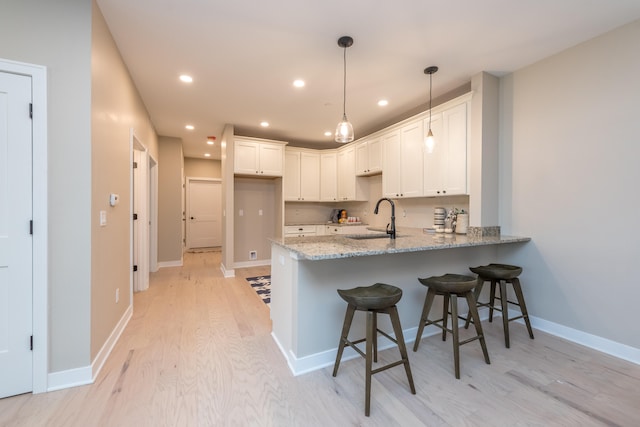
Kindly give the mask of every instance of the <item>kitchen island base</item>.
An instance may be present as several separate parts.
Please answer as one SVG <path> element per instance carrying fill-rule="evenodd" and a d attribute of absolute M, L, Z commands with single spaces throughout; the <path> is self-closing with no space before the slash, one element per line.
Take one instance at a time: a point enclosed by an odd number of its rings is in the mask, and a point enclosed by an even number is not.
<path fill-rule="evenodd" d="M 469 267 L 494 262 L 498 259 L 498 245 L 492 245 L 450 248 L 445 249 L 326 259 L 304 259 L 295 251 L 287 249 L 285 245 L 272 244 L 272 278 L 271 301 L 272 336 L 285 357 L 293 374 L 297 375 L 334 365 L 345 306 L 336 289 L 347 289 L 359 286 L 367 286 L 380 282 L 399 287 L 403 292 L 402 298 L 397 305 L 404 335 L 411 343 L 416 335 L 426 291 L 418 282 L 418 278 L 448 273 L 469 274 Z M 365 331 L 365 321 L 363 313 L 356 313 L 352 327 L 354 331 Z M 379 327 L 386 331 L 393 331 L 389 319 L 381 319 Z M 382 337 L 378 343 L 381 350 L 396 345 Z M 435 327 L 426 327 L 422 336 L 428 336 L 441 332 Z M 358 357 L 357 353 L 351 349 L 346 349 L 342 360 Z M 461 315 L 466 312 L 462 306 Z M 433 310 L 441 310 L 440 306 Z"/>

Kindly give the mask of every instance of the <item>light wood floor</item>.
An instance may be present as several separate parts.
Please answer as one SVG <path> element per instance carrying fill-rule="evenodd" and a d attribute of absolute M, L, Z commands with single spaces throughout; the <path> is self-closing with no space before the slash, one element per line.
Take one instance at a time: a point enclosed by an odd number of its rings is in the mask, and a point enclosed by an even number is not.
<path fill-rule="evenodd" d="M 536 331 L 536 340 L 530 340 L 522 324 L 512 324 L 511 349 L 504 349 L 501 322 L 484 323 L 492 365 L 485 365 L 477 341 L 461 347 L 462 379 L 454 379 L 451 343 L 434 336 L 423 340 L 417 353 L 408 350 L 418 395 L 411 395 L 401 366 L 377 374 L 373 380 L 371 417 L 364 417 L 364 359 L 342 362 L 337 378 L 332 378 L 332 367 L 293 378 L 270 335 L 269 311 L 243 278 L 270 272 L 268 267 L 241 269 L 233 279 L 223 279 L 219 269 L 220 253 L 186 254 L 184 268 L 166 268 L 152 275 L 150 289 L 134 296 L 134 315 L 94 384 L 40 395 L 28 394 L 0 400 L 0 426 L 355 426 L 640 426 L 640 367 Z M 396 360 L 397 350 L 391 349 L 380 353 L 380 362 Z"/>

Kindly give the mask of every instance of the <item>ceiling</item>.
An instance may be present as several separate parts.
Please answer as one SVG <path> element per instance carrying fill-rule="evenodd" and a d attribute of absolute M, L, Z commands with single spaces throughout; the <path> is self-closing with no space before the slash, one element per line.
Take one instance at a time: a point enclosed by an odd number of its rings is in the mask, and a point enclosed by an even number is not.
<path fill-rule="evenodd" d="M 182 138 L 185 157 L 204 157 L 205 152 L 211 153 L 211 158 L 220 158 L 219 142 L 225 124 L 234 124 L 236 134 L 288 141 L 292 145 L 332 149 L 338 146 L 324 131 L 333 132 L 343 113 L 343 51 L 336 42 L 343 35 L 353 36 L 354 44 L 347 51 L 346 113 L 359 138 L 429 107 L 429 77 L 422 72 L 427 66 L 436 65 L 440 69 L 433 77 L 433 103 L 467 87 L 473 74 L 484 71 L 500 76 L 511 72 L 624 24 L 640 18 L 640 0 L 447 0 L 399 0 L 394 2 L 378 0 L 328 0 L 304 2 L 299 0 L 246 1 L 242 0 L 96 0 L 103 14 L 159 135 Z M 192 75 L 193 83 L 185 84 L 177 78 L 182 74 Z M 294 79 L 305 79 L 306 87 L 294 88 Z M 214 147 L 205 144 L 207 136 L 217 136 Z M 387 107 L 377 106 L 378 99 L 388 99 Z M 269 128 L 260 127 L 261 120 L 270 122 Z M 193 124 L 194 130 L 185 129 L 186 124 Z"/>

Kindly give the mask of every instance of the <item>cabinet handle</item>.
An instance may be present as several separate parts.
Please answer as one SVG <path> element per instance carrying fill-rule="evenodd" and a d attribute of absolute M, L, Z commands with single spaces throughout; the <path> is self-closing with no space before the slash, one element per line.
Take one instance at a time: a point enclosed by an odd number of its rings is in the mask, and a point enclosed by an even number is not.
<path fill-rule="evenodd" d="M 443 194 L 446 194 L 446 190 L 443 190 Z"/>

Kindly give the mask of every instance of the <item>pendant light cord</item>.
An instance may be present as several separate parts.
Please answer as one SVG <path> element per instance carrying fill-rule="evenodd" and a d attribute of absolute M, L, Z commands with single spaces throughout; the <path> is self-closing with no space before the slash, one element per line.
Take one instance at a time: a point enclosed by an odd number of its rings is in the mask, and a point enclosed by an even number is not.
<path fill-rule="evenodd" d="M 434 74 L 430 74 L 430 91 L 429 112 L 430 113 L 429 118 L 429 129 L 431 132 L 431 128 L 432 102 L 432 75 Z"/>
<path fill-rule="evenodd" d="M 346 75 L 347 71 L 346 64 L 346 49 L 347 51 L 346 45 L 343 49 L 343 118 L 346 118 Z"/>

